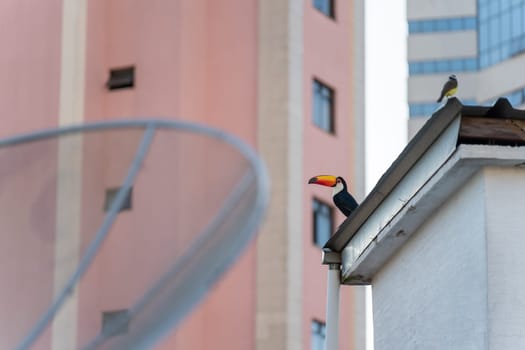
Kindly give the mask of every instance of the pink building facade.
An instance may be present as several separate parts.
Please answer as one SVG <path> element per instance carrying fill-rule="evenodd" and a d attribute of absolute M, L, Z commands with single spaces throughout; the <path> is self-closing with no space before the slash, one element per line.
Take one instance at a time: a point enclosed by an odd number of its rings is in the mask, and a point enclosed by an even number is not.
<path fill-rule="evenodd" d="M 331 190 L 307 185 L 308 177 L 324 173 L 343 175 L 358 198 L 364 195 L 363 166 L 363 120 L 362 1 L 326 1 L 334 6 L 333 17 L 317 9 L 313 0 L 150 0 L 79 0 L 19 1 L 9 0 L 0 3 L 1 40 L 4 44 L 4 54 L 0 56 L 0 87 L 2 124 L 0 131 L 2 137 L 47 128 L 87 122 L 128 118 L 159 117 L 192 121 L 222 129 L 239 137 L 258 151 L 267 164 L 272 182 L 270 207 L 257 239 L 184 322 L 158 345 L 158 349 L 311 349 L 311 322 L 324 320 L 326 297 L 326 266 L 320 265 L 321 248 L 313 243 L 312 204 L 313 197 L 331 203 Z M 95 266 L 86 276 L 91 282 L 79 287 L 76 304 L 79 312 L 93 312 L 93 317 L 75 323 L 75 331 L 60 341 L 58 331 L 48 330 L 35 349 L 70 349 L 84 343 L 92 334 L 84 333 L 83 328 L 95 329 L 103 310 L 125 308 L 125 295 L 99 295 L 93 289 L 97 282 L 116 283 L 111 271 L 118 268 L 117 260 L 104 259 L 110 266 Z M 343 288 L 342 295 L 340 349 L 356 349 L 355 295 L 350 288 Z M 313 122 L 314 81 L 322 82 L 332 89 L 332 130 L 325 130 Z M 134 87 L 110 91 L 106 85 L 111 70 L 131 66 L 135 69 Z M 120 171 L 117 164 L 107 169 L 108 178 L 83 179 L 83 217 L 91 217 L 84 207 L 92 200 L 89 189 L 111 185 L 111 173 Z M 137 231 L 137 224 L 124 219 L 116 229 L 120 232 Z M 120 252 L 117 237 L 107 245 L 114 255 L 125 259 L 125 252 Z M 169 221 L 149 218 L 161 230 Z M 345 218 L 334 211 L 334 228 Z M 56 278 L 51 270 L 37 285 Z M 45 220 L 52 235 L 57 222 Z M 88 302 L 101 310 L 84 310 Z M 41 290 L 52 294 L 52 282 Z M 81 230 L 93 229 L 89 223 L 83 223 Z M 95 154 L 84 154 L 86 163 Z M 133 201 L 140 203 L 140 192 Z M 8 302 L 0 302 L 8 311 Z"/>

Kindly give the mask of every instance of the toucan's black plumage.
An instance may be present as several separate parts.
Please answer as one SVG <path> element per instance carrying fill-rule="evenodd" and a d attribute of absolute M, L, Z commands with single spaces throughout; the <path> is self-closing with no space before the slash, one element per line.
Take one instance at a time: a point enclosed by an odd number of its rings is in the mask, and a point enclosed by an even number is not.
<path fill-rule="evenodd" d="M 330 175 L 320 175 L 310 179 L 308 183 L 313 184 L 317 184 L 334 188 L 333 189 L 333 201 L 336 206 L 344 215 L 348 217 L 358 206 L 357 202 L 352 195 L 348 192 L 346 182 L 342 177 L 338 177 Z"/>
<path fill-rule="evenodd" d="M 354 198 L 347 190 L 346 183 L 343 178 L 339 177 L 336 179 L 341 180 L 343 185 L 343 189 L 337 193 L 334 193 L 333 198 L 334 203 L 339 210 L 347 217 L 358 207 L 358 203 Z"/>

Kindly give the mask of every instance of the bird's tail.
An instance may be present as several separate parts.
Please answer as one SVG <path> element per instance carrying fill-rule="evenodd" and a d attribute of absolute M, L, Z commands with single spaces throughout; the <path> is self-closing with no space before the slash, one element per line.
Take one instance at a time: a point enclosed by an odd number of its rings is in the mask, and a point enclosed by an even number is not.
<path fill-rule="evenodd" d="M 445 95 L 441 95 L 437 101 L 438 103 L 442 101 L 444 96 Z"/>

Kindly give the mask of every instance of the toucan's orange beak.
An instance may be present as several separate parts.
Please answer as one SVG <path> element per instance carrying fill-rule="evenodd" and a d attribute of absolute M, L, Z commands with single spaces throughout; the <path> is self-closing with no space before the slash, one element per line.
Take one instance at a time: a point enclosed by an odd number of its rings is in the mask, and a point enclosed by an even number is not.
<path fill-rule="evenodd" d="M 332 175 L 321 175 L 313 177 L 307 182 L 310 184 L 317 184 L 325 186 L 332 187 L 336 185 L 337 177 Z"/>

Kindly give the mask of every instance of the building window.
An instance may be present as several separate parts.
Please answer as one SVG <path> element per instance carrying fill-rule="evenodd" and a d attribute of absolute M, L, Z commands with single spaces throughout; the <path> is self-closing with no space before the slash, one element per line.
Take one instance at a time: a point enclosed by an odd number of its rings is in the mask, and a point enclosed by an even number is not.
<path fill-rule="evenodd" d="M 327 16 L 333 19 L 335 18 L 335 0 L 313 0 L 313 4 L 315 8 Z"/>
<path fill-rule="evenodd" d="M 134 83 L 135 69 L 132 65 L 131 67 L 120 68 L 116 69 L 111 69 L 109 78 L 106 85 L 109 90 L 113 90 L 129 88 L 134 88 Z"/>
<path fill-rule="evenodd" d="M 320 128 L 330 133 L 334 133 L 334 104 L 335 100 L 334 95 L 334 91 L 332 88 L 318 80 L 314 79 L 313 82 L 313 110 L 312 112 L 314 124 Z"/>
<path fill-rule="evenodd" d="M 331 236 L 333 231 L 333 211 L 332 207 L 316 199 L 313 199 L 313 243 L 319 247 L 323 247 L 328 240 Z"/>
<path fill-rule="evenodd" d="M 106 189 L 104 207 L 104 211 L 108 211 L 113 201 L 117 195 L 121 187 L 118 187 L 114 188 Z M 128 192 L 127 192 L 121 207 L 119 211 L 127 210 L 131 210 L 132 208 L 132 196 L 133 188 L 131 187 Z"/>
<path fill-rule="evenodd" d="M 102 326 L 101 333 L 106 337 L 111 337 L 116 335 L 128 333 L 129 327 L 130 316 L 127 308 L 122 310 L 110 311 L 102 312 Z"/>
<path fill-rule="evenodd" d="M 325 348 L 326 330 L 326 324 L 323 322 L 316 320 L 312 320 L 311 325 L 311 350 L 324 350 Z"/>

